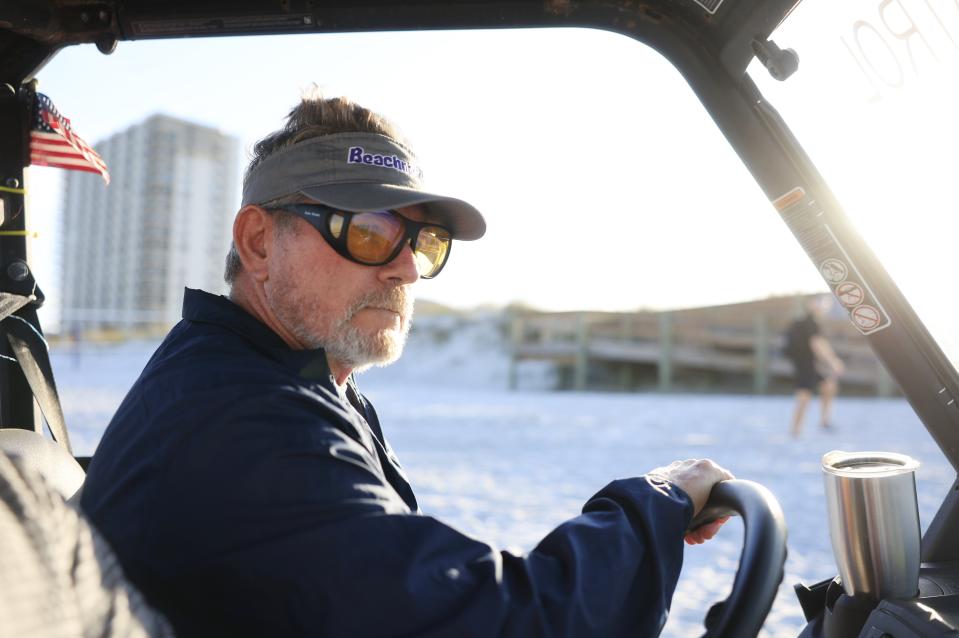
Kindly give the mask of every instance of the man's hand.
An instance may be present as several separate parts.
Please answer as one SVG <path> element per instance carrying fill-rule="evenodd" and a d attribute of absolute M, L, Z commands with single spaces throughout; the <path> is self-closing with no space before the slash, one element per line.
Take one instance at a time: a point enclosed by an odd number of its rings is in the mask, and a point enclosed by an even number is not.
<path fill-rule="evenodd" d="M 694 516 L 703 508 L 714 485 L 721 481 L 735 478 L 732 473 L 708 459 L 690 459 L 682 461 L 675 461 L 668 466 L 656 468 L 646 475 L 665 480 L 685 491 L 693 502 Z M 724 517 L 700 527 L 686 535 L 685 539 L 688 544 L 700 544 L 716 535 L 728 517 Z"/>
<path fill-rule="evenodd" d="M 723 524 L 730 519 L 727 515 L 701 526 L 687 533 L 684 538 L 685 542 L 690 545 L 701 544 L 715 536 Z"/>

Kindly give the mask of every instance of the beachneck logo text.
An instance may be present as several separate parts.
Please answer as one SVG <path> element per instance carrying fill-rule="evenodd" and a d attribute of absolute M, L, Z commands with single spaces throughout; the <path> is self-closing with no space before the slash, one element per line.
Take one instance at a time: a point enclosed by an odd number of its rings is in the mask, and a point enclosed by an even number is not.
<path fill-rule="evenodd" d="M 387 167 L 407 174 L 417 179 L 421 179 L 422 175 L 420 170 L 412 164 L 394 155 L 388 155 L 365 153 L 363 147 L 354 146 L 348 149 L 348 163 L 353 164 L 361 164 Z"/>

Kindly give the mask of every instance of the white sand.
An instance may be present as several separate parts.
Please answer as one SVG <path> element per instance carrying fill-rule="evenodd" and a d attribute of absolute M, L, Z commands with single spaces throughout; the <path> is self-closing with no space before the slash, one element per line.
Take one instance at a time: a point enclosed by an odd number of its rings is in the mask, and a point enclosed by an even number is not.
<path fill-rule="evenodd" d="M 505 390 L 506 359 L 499 325 L 443 319 L 438 320 L 447 339 L 438 339 L 436 330 L 421 328 L 400 365 L 366 373 L 359 383 L 376 405 L 387 434 L 410 475 L 423 509 L 464 531 L 504 547 L 528 550 L 555 525 L 577 514 L 585 500 L 613 478 L 635 475 L 678 458 L 712 457 L 742 478 L 758 481 L 772 490 L 783 506 L 789 528 L 789 551 L 785 579 L 762 636 L 795 636 L 805 621 L 791 588 L 797 581 L 814 582 L 836 575 L 828 537 L 819 460 L 826 450 L 891 449 L 916 456 L 923 464 L 918 476 L 919 510 L 924 530 L 955 477 L 943 456 L 904 400 L 839 399 L 834 417 L 839 431 L 830 435 L 816 430 L 812 413 L 804 436 L 797 442 L 785 435 L 791 406 L 790 397 L 569 393 Z M 112 347 L 85 347 L 78 359 L 66 348 L 52 352 L 71 436 L 78 453 L 91 453 L 118 402 L 150 356 L 155 343 L 130 343 Z M 664 636 L 701 636 L 702 620 L 710 605 L 728 593 L 741 549 L 742 524 L 734 519 L 714 542 L 686 549 L 685 564 Z M 523 387 L 543 387 L 549 383 L 549 371 L 527 365 Z"/>

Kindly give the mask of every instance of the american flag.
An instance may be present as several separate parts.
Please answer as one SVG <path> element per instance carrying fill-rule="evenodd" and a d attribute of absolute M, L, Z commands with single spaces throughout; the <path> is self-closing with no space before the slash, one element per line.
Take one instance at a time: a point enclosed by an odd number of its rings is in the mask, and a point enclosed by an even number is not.
<path fill-rule="evenodd" d="M 61 116 L 47 96 L 37 93 L 34 101 L 30 139 L 30 164 L 55 167 L 99 173 L 107 184 L 111 181 L 105 162 L 86 142 L 73 132 L 69 119 Z"/>

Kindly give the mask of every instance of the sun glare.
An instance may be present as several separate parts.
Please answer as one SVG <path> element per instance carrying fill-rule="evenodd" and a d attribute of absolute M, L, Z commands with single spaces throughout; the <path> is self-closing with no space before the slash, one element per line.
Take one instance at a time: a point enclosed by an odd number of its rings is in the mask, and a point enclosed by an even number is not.
<path fill-rule="evenodd" d="M 800 72 L 783 84 L 769 80 L 761 68 L 752 69 L 764 93 L 781 112 L 827 180 L 848 215 L 953 361 L 959 360 L 959 340 L 954 315 L 959 305 L 946 289 L 948 278 L 955 270 L 955 238 L 959 229 L 959 201 L 955 187 L 955 150 L 959 145 L 959 129 L 954 118 L 959 109 L 959 5 L 866 0 L 844 3 L 804 2 L 774 36 L 780 46 L 795 48 L 800 55 Z"/>

